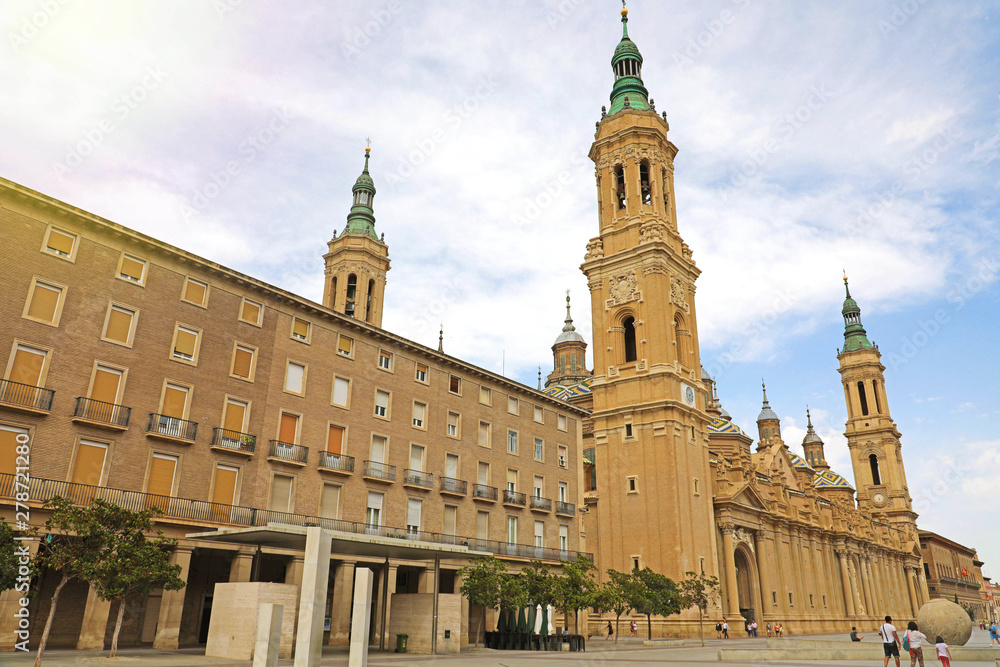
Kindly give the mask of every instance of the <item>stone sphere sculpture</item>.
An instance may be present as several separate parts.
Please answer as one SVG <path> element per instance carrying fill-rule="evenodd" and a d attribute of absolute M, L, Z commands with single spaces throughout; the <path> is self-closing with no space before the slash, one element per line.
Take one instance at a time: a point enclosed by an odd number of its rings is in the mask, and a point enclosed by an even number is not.
<path fill-rule="evenodd" d="M 968 614 L 961 606 L 945 599 L 933 599 L 922 606 L 918 612 L 916 621 L 920 629 L 933 644 L 936 636 L 940 635 L 949 646 L 964 646 L 971 637 L 973 624 Z M 900 630 L 898 635 L 902 638 L 906 623 L 899 623 Z"/>

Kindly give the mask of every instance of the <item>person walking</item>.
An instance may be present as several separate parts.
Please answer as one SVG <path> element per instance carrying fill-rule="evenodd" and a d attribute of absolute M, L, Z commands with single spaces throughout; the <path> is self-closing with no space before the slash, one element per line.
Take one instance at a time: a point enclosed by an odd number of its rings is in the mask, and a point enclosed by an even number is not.
<path fill-rule="evenodd" d="M 920 667 L 924 667 L 924 660 L 923 656 L 922 645 L 928 641 L 926 636 L 919 630 L 917 623 L 909 621 L 905 635 L 909 648 L 909 653 L 911 661 L 911 667 L 914 667 L 919 662 Z"/>
<path fill-rule="evenodd" d="M 938 635 L 935 640 L 936 644 L 935 645 L 937 652 L 938 659 L 942 662 L 942 667 L 950 667 L 950 651 L 948 646 L 940 635 Z"/>
<path fill-rule="evenodd" d="M 724 619 L 722 624 L 723 636 L 724 640 L 729 638 L 729 634 L 728 633 L 729 629 L 728 622 Z"/>
<path fill-rule="evenodd" d="M 1000 631 L 997 626 L 996 622 L 991 622 L 988 628 L 990 634 L 991 642 L 991 648 L 995 643 L 1000 645 Z"/>
<path fill-rule="evenodd" d="M 718 621 L 715 628 L 717 633 L 717 638 L 722 639 L 722 623 Z"/>
<path fill-rule="evenodd" d="M 612 639 L 614 632 L 612 624 L 609 620 L 607 626 L 607 635 L 606 640 L 608 640 Z"/>
<path fill-rule="evenodd" d="M 758 625 L 756 621 L 751 622 L 752 635 L 754 638 L 758 637 Z"/>
<path fill-rule="evenodd" d="M 899 639 L 896 628 L 892 623 L 891 617 L 886 615 L 884 624 L 879 628 L 884 650 L 884 667 L 887 667 L 888 663 L 890 657 L 894 657 L 895 661 L 896 667 L 900 667 Z"/>
<path fill-rule="evenodd" d="M 637 637 L 637 623 L 633 620 L 630 624 L 630 636 L 633 637 Z"/>
<path fill-rule="evenodd" d="M 772 630 L 771 623 L 769 622 L 767 623 L 766 624 L 766 632 L 769 639 L 772 635 Z"/>

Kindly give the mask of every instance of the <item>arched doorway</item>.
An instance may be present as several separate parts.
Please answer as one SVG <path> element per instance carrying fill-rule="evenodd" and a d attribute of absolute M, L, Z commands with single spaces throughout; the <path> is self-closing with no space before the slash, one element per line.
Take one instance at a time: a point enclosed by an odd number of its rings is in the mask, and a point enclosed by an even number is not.
<path fill-rule="evenodd" d="M 752 556 L 748 555 L 744 549 L 737 548 L 734 555 L 737 578 L 737 588 L 740 613 L 747 623 L 754 621 L 756 612 L 755 603 L 756 596 L 754 595 L 756 575 Z"/>

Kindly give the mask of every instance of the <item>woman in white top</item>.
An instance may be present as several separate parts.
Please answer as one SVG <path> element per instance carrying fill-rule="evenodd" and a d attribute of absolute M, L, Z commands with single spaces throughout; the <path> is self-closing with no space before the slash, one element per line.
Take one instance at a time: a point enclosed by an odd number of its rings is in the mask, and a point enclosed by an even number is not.
<path fill-rule="evenodd" d="M 927 638 L 923 633 L 919 631 L 918 626 L 914 621 L 909 621 L 905 635 L 909 643 L 909 652 L 911 660 L 911 667 L 914 667 L 919 662 L 920 667 L 924 667 L 924 662 L 922 648 L 922 644 L 928 642 Z"/>

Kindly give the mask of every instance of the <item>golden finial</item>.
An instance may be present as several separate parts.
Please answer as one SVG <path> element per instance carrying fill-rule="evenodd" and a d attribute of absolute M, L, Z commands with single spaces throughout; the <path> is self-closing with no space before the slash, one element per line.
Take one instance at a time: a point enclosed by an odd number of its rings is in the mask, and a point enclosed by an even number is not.
<path fill-rule="evenodd" d="M 366 137 L 366 147 L 365 149 L 366 155 L 371 153 L 371 142 L 370 138 Z"/>
<path fill-rule="evenodd" d="M 621 11 L 621 15 L 624 17 L 627 17 L 628 11 L 626 7 L 626 0 L 622 0 L 622 3 L 623 7 Z"/>

